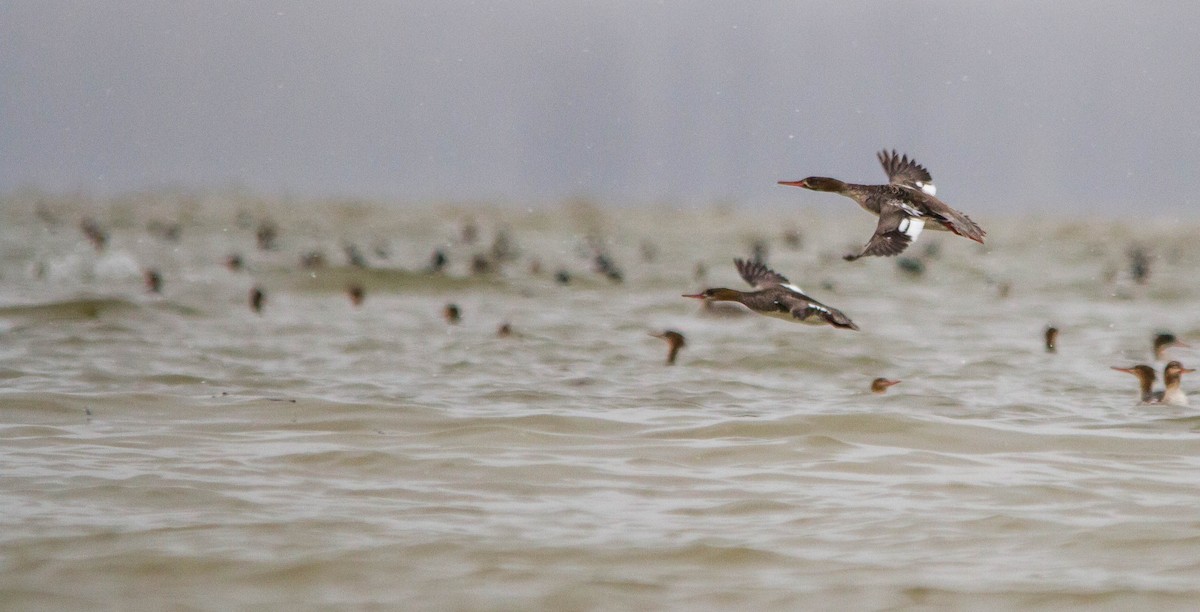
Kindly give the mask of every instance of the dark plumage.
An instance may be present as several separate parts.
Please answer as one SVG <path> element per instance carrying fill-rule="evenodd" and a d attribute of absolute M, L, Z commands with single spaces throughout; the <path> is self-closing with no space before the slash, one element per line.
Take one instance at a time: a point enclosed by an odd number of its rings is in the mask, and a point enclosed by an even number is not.
<path fill-rule="evenodd" d="M 878 394 L 882 394 L 886 392 L 888 388 L 903 381 L 890 379 L 880 377 L 873 380 L 870 386 L 872 392 Z"/>
<path fill-rule="evenodd" d="M 807 296 L 797 287 L 790 284 L 786 278 L 760 263 L 735 259 L 735 264 L 742 278 L 753 287 L 754 291 L 746 292 L 724 288 L 711 288 L 697 294 L 687 294 L 682 297 L 720 301 L 731 301 L 740 303 L 756 313 L 785 320 L 813 325 L 830 325 L 837 328 L 857 330 L 857 326 L 839 310 L 825 305 Z"/>
<path fill-rule="evenodd" d="M 1155 359 L 1159 361 L 1164 360 L 1166 350 L 1173 347 L 1186 347 L 1190 346 L 1179 340 L 1174 334 L 1163 332 L 1155 335 L 1153 342 L 1153 350 Z"/>
<path fill-rule="evenodd" d="M 1184 368 L 1179 361 L 1171 361 L 1164 367 L 1163 374 L 1165 389 L 1161 391 L 1153 391 L 1152 387 L 1156 379 L 1156 373 L 1150 366 L 1142 364 L 1127 368 L 1111 367 L 1115 370 L 1132 374 L 1138 378 L 1140 385 L 1140 402 L 1145 403 L 1160 403 L 1170 405 L 1188 405 L 1186 394 L 1182 391 L 1181 382 L 1182 374 L 1195 372 L 1195 370 Z"/>
<path fill-rule="evenodd" d="M 903 252 L 925 227 L 936 230 L 946 230 L 983 244 L 986 232 L 964 214 L 950 207 L 933 195 L 935 191 L 930 174 L 926 169 L 905 155 L 897 156 L 896 152 L 881 151 L 877 155 L 888 177 L 889 183 L 885 185 L 864 185 L 848 183 L 828 177 L 810 177 L 797 181 L 780 181 L 779 184 L 841 194 L 854 200 L 864 209 L 878 216 L 879 220 L 874 234 L 860 253 L 848 255 L 844 258 L 851 261 L 864 256 L 893 256 Z"/>
<path fill-rule="evenodd" d="M 665 340 L 668 344 L 668 353 L 666 361 L 666 365 L 674 365 L 678 354 L 681 349 L 686 346 L 686 340 L 682 333 L 672 330 L 666 330 L 660 333 L 651 333 L 652 336 Z"/>
<path fill-rule="evenodd" d="M 260 287 L 256 286 L 251 289 L 249 297 L 249 302 L 251 310 L 256 313 L 261 313 L 263 309 L 266 298 L 265 291 Z"/>
<path fill-rule="evenodd" d="M 358 307 L 362 305 L 365 299 L 365 291 L 361 284 L 353 284 L 347 287 L 347 293 L 353 306 Z"/>
<path fill-rule="evenodd" d="M 1048 326 L 1045 330 L 1044 336 L 1045 350 L 1049 353 L 1055 353 L 1057 349 L 1057 342 L 1059 331 L 1056 327 Z"/>

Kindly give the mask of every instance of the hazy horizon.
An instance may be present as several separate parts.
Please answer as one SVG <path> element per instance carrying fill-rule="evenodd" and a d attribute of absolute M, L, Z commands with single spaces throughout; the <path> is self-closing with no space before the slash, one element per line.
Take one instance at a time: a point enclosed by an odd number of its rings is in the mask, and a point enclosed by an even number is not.
<path fill-rule="evenodd" d="M 107 195 L 173 185 L 217 189 L 236 184 L 263 193 L 396 199 L 400 201 L 549 201 L 582 196 L 602 202 L 702 204 L 723 201 L 768 205 L 836 206 L 826 197 L 774 185 L 776 180 L 823 174 L 861 183 L 883 180 L 874 153 L 882 147 L 908 152 L 930 169 L 945 200 L 969 213 L 1139 212 L 1160 215 L 1189 215 L 1197 203 L 1192 177 L 1200 162 L 1200 116 L 1194 103 L 1200 85 L 1190 65 L 1200 54 L 1200 7 L 1188 5 L 916 2 L 902 4 L 853 2 L 718 4 L 700 11 L 684 5 L 622 1 L 564 5 L 546 0 L 505 3 L 374 3 L 350 12 L 332 2 L 229 4 L 212 2 L 92 4 L 0 1 L 0 138 L 0 194 L 26 187 Z"/>

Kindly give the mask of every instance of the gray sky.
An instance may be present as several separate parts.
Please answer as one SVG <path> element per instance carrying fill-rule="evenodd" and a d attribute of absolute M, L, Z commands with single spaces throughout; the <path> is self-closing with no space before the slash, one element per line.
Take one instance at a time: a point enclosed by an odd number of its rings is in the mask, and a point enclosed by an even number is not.
<path fill-rule="evenodd" d="M 1200 204 L 1200 6 L 1192 3 L 923 1 L 917 2 L 740 2 L 562 1 L 238 2 L 194 1 L 56 2 L 0 0 L 0 193 L 27 186 L 108 194 L 172 184 L 219 188 L 238 183 L 261 192 L 394 198 L 401 201 L 494 199 L 548 201 L 582 194 L 608 202 L 706 204 L 718 199 L 756 204 L 810 201 L 816 196 L 773 184 L 817 173 L 865 183 L 883 181 L 873 153 L 884 146 L 908 152 L 930 168 L 945 200 L 966 211 L 1121 212 L 1124 207 L 1190 217 Z"/>

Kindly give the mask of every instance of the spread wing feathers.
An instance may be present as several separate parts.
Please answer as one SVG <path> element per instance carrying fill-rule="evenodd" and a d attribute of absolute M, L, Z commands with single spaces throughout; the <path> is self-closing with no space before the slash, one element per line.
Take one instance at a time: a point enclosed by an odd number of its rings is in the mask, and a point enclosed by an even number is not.
<path fill-rule="evenodd" d="M 818 302 L 812 301 L 806 305 L 794 308 L 791 312 L 792 316 L 801 321 L 805 321 L 812 317 L 816 318 L 823 321 L 836 328 L 845 328 L 853 330 L 859 330 L 858 326 L 839 310 L 823 305 Z"/>
<path fill-rule="evenodd" d="M 768 268 L 760 262 L 750 261 L 735 259 L 735 265 L 742 278 L 756 290 L 762 289 L 774 286 L 785 285 L 789 283 L 788 279 L 780 274 Z"/>
<path fill-rule="evenodd" d="M 982 244 L 986 235 L 985 231 L 966 215 L 948 207 L 946 211 L 941 211 L 937 215 L 943 226 L 950 231 L 956 234 L 973 240 Z"/>
<path fill-rule="evenodd" d="M 860 253 L 845 256 L 846 260 L 853 261 L 864 256 L 894 256 L 902 252 L 920 233 L 924 226 L 924 220 L 918 217 L 911 216 L 899 207 L 895 206 L 887 206 L 879 217 L 879 221 L 874 234 Z"/>
<path fill-rule="evenodd" d="M 877 156 L 888 177 L 889 183 L 913 187 L 930 195 L 935 195 L 936 190 L 930 174 L 926 168 L 904 155 L 897 156 L 895 150 L 889 152 L 885 150 L 879 152 Z"/>

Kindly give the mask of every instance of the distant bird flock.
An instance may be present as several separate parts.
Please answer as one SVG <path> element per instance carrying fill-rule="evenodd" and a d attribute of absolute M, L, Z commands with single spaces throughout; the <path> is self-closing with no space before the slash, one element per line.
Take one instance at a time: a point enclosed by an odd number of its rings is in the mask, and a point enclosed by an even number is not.
<path fill-rule="evenodd" d="M 914 159 L 885 149 L 876 155 L 887 177 L 887 184 L 865 185 L 819 176 L 778 182 L 782 185 L 845 196 L 878 218 L 874 231 L 863 247 L 843 257 L 849 262 L 865 257 L 894 257 L 906 251 L 926 229 L 949 232 L 982 244 L 987 234 L 975 221 L 937 198 L 931 173 Z M 815 299 L 766 264 L 767 244 L 758 239 L 751 244 L 751 258 L 733 260 L 738 273 L 751 289 L 747 291 L 718 286 L 682 296 L 702 301 L 704 314 L 726 317 L 751 313 L 791 322 L 855 331 L 860 329 L 843 311 Z M 1142 364 L 1111 369 L 1136 376 L 1139 385 L 1138 402 L 1187 406 L 1187 397 L 1182 388 L 1182 375 L 1195 372 L 1173 359 L 1163 367 L 1164 389 L 1156 390 L 1157 373 L 1153 366 Z M 500 230 L 488 252 L 476 252 L 470 259 L 471 274 L 486 275 L 503 262 L 513 259 L 518 251 L 505 231 Z M 593 272 L 614 283 L 622 283 L 626 275 L 601 240 L 589 239 L 585 249 Z M 1130 276 L 1141 285 L 1150 277 L 1152 259 L 1144 248 L 1134 246 L 1127 251 Z M 675 365 L 688 342 L 681 331 L 671 329 L 650 333 L 668 344 L 665 365 Z M 254 231 L 257 248 L 265 252 L 278 249 L 279 229 L 272 221 L 262 220 Z M 104 228 L 91 218 L 81 220 L 79 230 L 97 251 L 104 250 L 110 238 Z M 1188 346 L 1169 332 L 1160 332 L 1151 341 L 1155 361 L 1164 361 L 1167 349 Z M 162 295 L 166 283 L 160 268 L 143 269 L 143 282 L 148 294 Z M 451 261 L 446 249 L 434 249 L 423 272 L 441 276 Z M 247 300 L 251 312 L 263 315 L 269 298 L 263 286 L 252 286 Z M 354 244 L 342 243 L 342 251 L 350 267 L 368 268 L 367 255 Z M 927 264 L 922 256 L 898 258 L 898 269 L 915 277 L 924 273 Z M 327 265 L 323 252 L 313 250 L 301 254 L 300 267 L 309 271 Z M 366 287 L 355 281 L 344 288 L 352 307 L 361 308 L 366 300 Z M 1060 328 L 1051 325 L 1044 328 L 1043 341 L 1047 354 L 1060 351 Z M 440 314 L 447 325 L 457 325 L 465 318 L 462 308 L 456 303 L 445 303 Z M 148 229 L 165 240 L 179 241 L 180 225 L 156 223 Z M 871 393 L 883 394 L 902 381 L 878 376 L 869 383 Z M 479 229 L 470 221 L 460 228 L 460 241 L 471 245 L 479 239 Z M 242 255 L 233 252 L 224 259 L 224 265 L 234 273 L 246 266 Z M 658 247 L 649 240 L 638 245 L 645 262 L 658 258 Z M 552 273 L 553 282 L 566 286 L 574 281 L 570 272 L 560 268 Z M 507 320 L 497 327 L 497 338 L 519 338 Z M 795 230 L 785 233 L 785 245 L 798 249 L 803 238 Z M 699 283 L 707 277 L 707 267 L 697 262 L 693 275 Z M 534 257 L 529 264 L 530 274 L 542 274 L 542 262 Z M 1011 288 L 1007 282 L 997 282 L 998 296 L 1006 297 Z M 937 245 L 929 245 L 923 256 L 936 258 Z M 386 258 L 384 247 L 376 247 L 373 253 Z M 38 215 L 46 218 L 50 213 L 39 208 Z"/>

